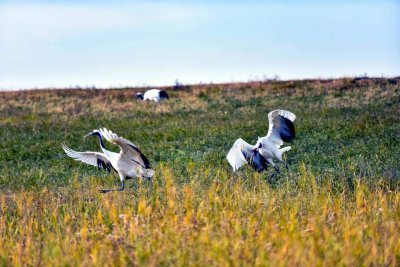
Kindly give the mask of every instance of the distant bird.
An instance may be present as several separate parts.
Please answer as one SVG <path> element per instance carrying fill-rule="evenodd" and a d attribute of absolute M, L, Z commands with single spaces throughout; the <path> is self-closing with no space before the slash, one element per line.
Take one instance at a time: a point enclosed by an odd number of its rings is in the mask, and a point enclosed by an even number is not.
<path fill-rule="evenodd" d="M 235 141 L 227 156 L 228 161 L 232 167 L 234 172 L 247 163 L 255 170 L 259 172 L 265 171 L 270 163 L 278 173 L 281 173 L 273 161 L 274 158 L 284 163 L 286 168 L 288 169 L 288 165 L 283 161 L 282 157 L 283 153 L 288 151 L 292 148 L 289 146 L 280 148 L 284 142 L 291 142 L 295 137 L 295 130 L 293 122 L 297 118 L 292 112 L 279 109 L 272 111 L 268 114 L 269 128 L 267 135 L 265 137 L 259 138 L 257 142 L 254 146 L 249 144 L 242 139 L 241 138 Z"/>
<path fill-rule="evenodd" d="M 157 89 L 151 89 L 147 91 L 144 94 L 140 92 L 136 94 L 137 99 L 140 99 L 146 101 L 146 100 L 153 101 L 157 102 L 157 103 L 164 100 L 169 99 L 169 97 L 166 91 Z"/>
<path fill-rule="evenodd" d="M 94 130 L 84 137 L 93 136 L 97 136 L 100 141 L 100 146 L 103 153 L 97 152 L 78 152 L 71 149 L 64 144 L 62 146 L 66 154 L 73 159 L 107 170 L 109 173 L 112 170 L 116 171 L 119 175 L 121 182 L 121 187 L 116 190 L 118 191 L 123 191 L 125 186 L 125 181 L 132 178 L 141 177 L 151 179 L 155 172 L 151 168 L 151 164 L 145 155 L 131 142 L 117 135 L 111 131 L 104 128 L 102 129 Z M 113 144 L 118 145 L 121 149 L 120 153 L 111 152 L 106 149 L 103 137 Z M 105 193 L 116 189 L 103 189 L 99 192 Z"/>

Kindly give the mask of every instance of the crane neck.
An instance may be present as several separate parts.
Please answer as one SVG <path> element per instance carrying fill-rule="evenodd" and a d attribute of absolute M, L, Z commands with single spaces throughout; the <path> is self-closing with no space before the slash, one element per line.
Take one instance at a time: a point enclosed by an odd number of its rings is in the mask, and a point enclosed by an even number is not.
<path fill-rule="evenodd" d="M 98 136 L 100 141 L 100 145 L 102 149 L 106 149 L 103 137 L 100 133 L 97 132 L 93 134 L 97 136 Z"/>

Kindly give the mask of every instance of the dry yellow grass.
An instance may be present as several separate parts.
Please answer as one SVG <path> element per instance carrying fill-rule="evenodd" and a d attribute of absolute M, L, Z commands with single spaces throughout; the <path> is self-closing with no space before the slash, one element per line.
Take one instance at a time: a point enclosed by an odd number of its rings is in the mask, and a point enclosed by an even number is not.
<path fill-rule="evenodd" d="M 272 189 L 268 183 L 255 173 L 251 187 L 244 186 L 245 181 L 233 181 L 227 177 L 215 182 L 204 192 L 195 181 L 180 188 L 176 185 L 171 171 L 165 167 L 159 171 L 163 174 L 151 185 L 140 182 L 137 192 L 132 193 L 99 195 L 95 190 L 81 189 L 78 180 L 66 188 L 60 188 L 55 191 L 45 188 L 40 191 L 28 191 L 1 195 L 0 240 L 0 257 L 5 265 L 34 266 L 40 265 L 47 266 L 73 265 L 96 266 L 146 265 L 153 266 L 165 265 L 262 266 L 352 266 L 356 265 L 371 266 L 398 266 L 400 261 L 400 194 L 382 189 L 371 190 L 358 181 L 353 195 L 335 194 L 330 191 L 331 184 L 327 180 L 323 187 L 317 185 L 314 176 L 302 166 L 302 178 L 297 187 L 288 181 L 280 190 Z M 194 175 L 198 180 L 203 178 L 200 172 Z"/>

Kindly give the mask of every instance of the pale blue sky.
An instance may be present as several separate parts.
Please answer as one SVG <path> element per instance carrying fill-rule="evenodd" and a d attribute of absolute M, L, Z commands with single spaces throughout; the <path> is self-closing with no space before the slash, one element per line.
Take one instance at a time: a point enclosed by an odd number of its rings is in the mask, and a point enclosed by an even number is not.
<path fill-rule="evenodd" d="M 370 76 L 400 76 L 400 1 L 298 1 L 86 1 L 0 1 L 0 89 L 9 89 L 76 86 L 154 86 L 174 84 L 176 78 L 183 83 L 247 81 L 254 79 L 272 78 L 276 73 L 282 79 L 325 78 L 362 75 L 366 73 Z"/>

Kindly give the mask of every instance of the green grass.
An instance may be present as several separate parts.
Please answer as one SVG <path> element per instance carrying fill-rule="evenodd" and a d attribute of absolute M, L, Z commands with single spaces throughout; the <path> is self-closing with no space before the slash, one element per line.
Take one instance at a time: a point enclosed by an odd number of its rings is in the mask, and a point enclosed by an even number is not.
<path fill-rule="evenodd" d="M 135 89 L 94 91 L 72 90 L 0 93 L 0 261 L 5 265 L 122 265 L 126 264 L 143 265 L 309 265 L 398 265 L 400 261 L 399 221 L 400 217 L 400 145 L 400 79 L 342 79 L 327 81 L 300 81 L 192 86 L 181 91 L 169 91 L 171 100 L 159 106 L 134 99 Z M 66 156 L 61 148 L 63 142 L 76 150 L 100 150 L 96 139 L 82 139 L 91 129 L 106 127 L 135 143 L 152 162 L 156 175 L 153 182 L 129 180 L 125 192 L 100 195 L 98 189 L 119 185 L 118 176 L 72 160 Z M 282 175 L 272 178 L 272 171 L 257 175 L 247 166 L 234 174 L 225 158 L 234 141 L 240 137 L 251 143 L 268 131 L 268 112 L 277 108 L 287 109 L 298 115 L 295 123 L 297 137 L 286 157 L 290 166 L 289 172 L 281 167 Z M 117 147 L 108 144 L 109 149 L 118 151 Z"/>

